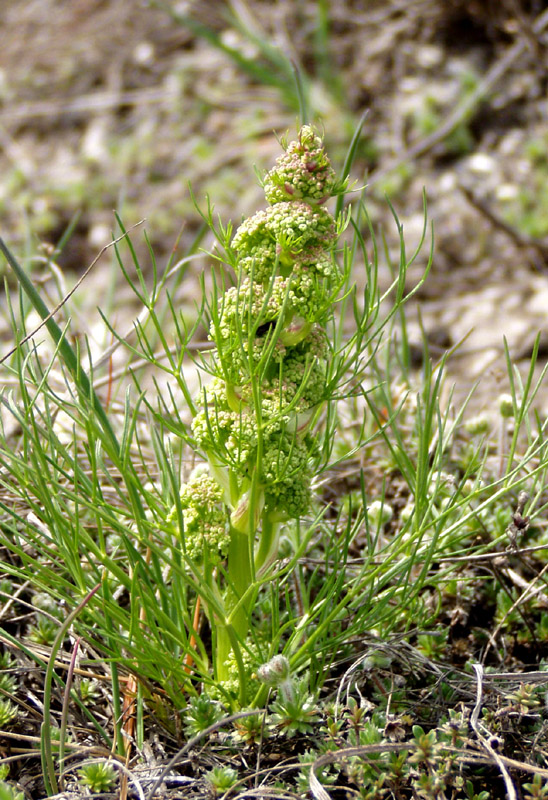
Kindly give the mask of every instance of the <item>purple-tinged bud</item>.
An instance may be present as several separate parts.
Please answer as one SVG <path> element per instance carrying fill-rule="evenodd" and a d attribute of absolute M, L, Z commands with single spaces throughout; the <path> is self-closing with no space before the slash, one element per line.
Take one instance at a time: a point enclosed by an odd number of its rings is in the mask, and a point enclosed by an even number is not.
<path fill-rule="evenodd" d="M 328 158 L 324 150 L 322 141 L 310 126 L 303 126 L 299 134 L 298 140 L 289 143 L 284 154 L 278 158 L 275 167 L 269 171 L 265 177 L 264 187 L 267 200 L 272 204 L 300 198 L 313 205 L 317 205 L 321 199 L 332 194 L 335 183 L 335 175 Z"/>
<path fill-rule="evenodd" d="M 258 668 L 257 675 L 260 681 L 270 686 L 277 687 L 282 683 L 290 678 L 290 665 L 288 659 L 282 655 L 276 655 L 269 661 Z"/>
<path fill-rule="evenodd" d="M 290 665 L 288 659 L 282 655 L 278 655 L 273 657 L 270 661 L 258 668 L 257 673 L 259 680 L 267 685 L 278 689 L 284 699 L 285 702 L 295 702 L 295 693 L 290 672 Z"/>

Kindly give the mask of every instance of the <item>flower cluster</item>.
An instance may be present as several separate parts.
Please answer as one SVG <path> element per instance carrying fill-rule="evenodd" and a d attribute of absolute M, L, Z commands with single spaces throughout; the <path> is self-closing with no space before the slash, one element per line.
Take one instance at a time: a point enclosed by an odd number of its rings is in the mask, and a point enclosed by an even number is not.
<path fill-rule="evenodd" d="M 325 152 L 321 140 L 310 126 L 304 126 L 300 132 L 298 140 L 290 143 L 285 149 L 285 154 L 278 158 L 276 165 L 265 177 L 264 188 L 267 200 L 272 204 L 287 200 L 301 200 L 312 205 L 321 204 L 335 192 L 335 173 Z"/>
<path fill-rule="evenodd" d="M 290 274 L 297 256 L 304 252 L 309 252 L 313 249 L 320 250 L 333 244 L 336 238 L 334 219 L 325 208 L 313 207 L 303 201 L 279 202 L 264 211 L 260 211 L 243 223 L 236 233 L 232 245 L 238 255 L 240 269 L 259 283 L 271 281 L 274 265 L 282 274 Z"/>
<path fill-rule="evenodd" d="M 320 138 L 310 126 L 304 126 L 263 180 L 268 207 L 243 222 L 232 237 L 231 225 L 216 231 L 226 250 L 226 264 L 235 271 L 234 285 L 216 284 L 211 301 L 206 301 L 209 314 L 209 336 L 215 347 L 203 365 L 211 378 L 202 388 L 192 426 L 195 449 L 208 459 L 182 488 L 178 505 L 168 515 L 168 532 L 181 541 L 181 547 L 203 585 L 203 606 L 211 627 L 215 678 L 225 697 L 239 690 L 239 703 L 245 705 L 254 664 L 246 658 L 254 650 L 248 636 L 257 589 L 278 557 L 281 528 L 288 520 L 299 519 L 310 511 L 312 478 L 322 453 L 321 440 L 323 413 L 332 393 L 335 370 L 327 325 L 346 279 L 339 270 L 334 253 L 339 226 L 323 204 L 330 197 L 345 191 L 346 181 L 337 182 Z"/>
<path fill-rule="evenodd" d="M 202 561 L 207 554 L 211 563 L 216 563 L 222 554 L 226 554 L 230 539 L 228 522 L 223 500 L 223 491 L 217 482 L 207 474 L 201 473 L 191 478 L 188 483 L 183 486 L 181 493 L 181 504 L 184 528 L 183 533 L 184 550 L 188 557 L 198 562 Z M 167 525 L 174 525 L 176 517 L 176 513 L 174 509 L 167 518 Z"/>
<path fill-rule="evenodd" d="M 327 341 L 322 324 L 341 286 L 341 276 L 332 253 L 337 236 L 335 222 L 329 211 L 320 205 L 335 191 L 334 174 L 320 139 L 310 126 L 303 126 L 297 141 L 290 143 L 264 181 L 265 194 L 271 205 L 243 222 L 230 242 L 237 268 L 237 285 L 226 290 L 212 316 L 210 337 L 216 346 L 215 364 L 216 378 L 205 388 L 202 409 L 195 418 L 192 429 L 198 444 L 207 454 L 214 473 L 225 491 L 225 502 L 238 512 L 232 522 L 242 530 L 249 518 L 241 512 L 242 498 L 246 498 L 253 480 L 260 485 L 261 496 L 255 504 L 276 520 L 296 518 L 307 512 L 310 501 L 310 459 L 315 445 L 308 427 L 325 397 Z"/>

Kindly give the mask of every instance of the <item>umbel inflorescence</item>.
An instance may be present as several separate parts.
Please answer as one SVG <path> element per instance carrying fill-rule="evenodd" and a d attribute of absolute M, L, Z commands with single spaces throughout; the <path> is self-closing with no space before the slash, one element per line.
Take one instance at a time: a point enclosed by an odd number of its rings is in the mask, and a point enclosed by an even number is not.
<path fill-rule="evenodd" d="M 238 284 L 226 291 L 220 301 L 220 310 L 211 322 L 210 335 L 216 346 L 216 378 L 204 391 L 204 407 L 194 420 L 193 430 L 199 445 L 207 454 L 214 474 L 225 490 L 225 499 L 233 511 L 232 524 L 247 533 L 249 527 L 248 515 L 242 512 L 254 476 L 258 490 L 256 512 L 278 520 L 299 517 L 307 511 L 310 497 L 309 457 L 312 443 L 308 435 L 309 424 L 325 393 L 326 336 L 321 324 L 339 287 L 340 274 L 332 254 L 337 235 L 334 218 L 322 205 L 336 190 L 335 176 L 318 135 L 306 125 L 264 179 L 264 189 L 270 207 L 253 215 L 239 227 L 232 241 Z"/>
<path fill-rule="evenodd" d="M 280 526 L 289 520 L 302 517 L 310 508 L 314 458 L 317 447 L 318 424 L 327 394 L 330 353 L 324 324 L 341 289 L 342 278 L 333 254 L 338 232 L 335 220 L 323 203 L 342 191 L 317 133 L 306 125 L 264 178 L 263 186 L 269 206 L 244 221 L 233 236 L 226 232 L 227 263 L 235 270 L 235 284 L 227 289 L 224 284 L 208 307 L 211 319 L 209 335 L 216 348 L 207 368 L 213 377 L 203 388 L 199 409 L 191 425 L 196 445 L 207 457 L 208 469 L 195 474 L 184 488 L 181 500 L 184 526 L 183 541 L 188 556 L 211 566 L 227 556 L 233 596 L 228 605 L 242 607 L 241 597 L 250 581 L 276 559 Z"/>

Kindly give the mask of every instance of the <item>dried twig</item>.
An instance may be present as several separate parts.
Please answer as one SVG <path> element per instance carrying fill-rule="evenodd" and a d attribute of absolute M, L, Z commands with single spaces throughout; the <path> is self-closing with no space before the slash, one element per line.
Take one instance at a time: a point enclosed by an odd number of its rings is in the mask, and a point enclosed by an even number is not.
<path fill-rule="evenodd" d="M 266 709 L 253 709 L 255 710 L 242 711 L 224 718 L 216 722 L 205 729 L 192 738 L 173 756 L 157 778 L 147 796 L 146 800 L 151 800 L 164 779 L 174 767 L 180 762 L 184 755 L 203 739 L 226 725 L 246 717 L 262 715 L 267 714 Z"/>
<path fill-rule="evenodd" d="M 533 580 L 529 582 L 525 581 L 516 571 L 507 567 L 499 568 L 500 573 L 506 577 L 516 585 L 524 590 L 520 596 L 516 599 L 500 621 L 495 629 L 489 636 L 487 644 L 483 654 L 483 662 L 485 660 L 490 648 L 495 648 L 496 638 L 498 634 L 512 612 L 533 596 L 537 596 L 538 605 L 545 606 L 548 604 L 548 597 L 535 585 L 543 576 L 548 570 L 548 563 L 543 568 Z M 504 556 L 499 555 L 499 558 L 504 558 Z"/>
<path fill-rule="evenodd" d="M 476 673 L 477 683 L 477 689 L 476 702 L 470 719 L 470 723 L 480 743 L 485 749 L 496 763 L 502 775 L 506 788 L 508 800 L 517 800 L 517 795 L 509 773 L 501 758 L 491 743 L 492 739 L 490 733 L 479 720 L 479 716 L 481 711 L 483 694 L 483 666 L 480 664 L 473 664 Z"/>
<path fill-rule="evenodd" d="M 490 207 L 485 201 L 477 196 L 471 188 L 459 182 L 458 187 L 462 192 L 470 204 L 477 210 L 495 227 L 501 230 L 516 244 L 520 247 L 535 251 L 536 255 L 541 257 L 543 264 L 539 263 L 539 258 L 532 258 L 534 265 L 540 269 L 548 263 L 548 243 L 542 240 L 524 234 L 501 217 L 494 211 Z"/>

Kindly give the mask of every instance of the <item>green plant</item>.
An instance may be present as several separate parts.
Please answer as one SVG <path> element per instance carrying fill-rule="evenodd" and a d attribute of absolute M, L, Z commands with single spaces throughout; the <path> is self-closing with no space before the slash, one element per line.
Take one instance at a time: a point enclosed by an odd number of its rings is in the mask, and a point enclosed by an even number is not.
<path fill-rule="evenodd" d="M 481 790 L 479 793 L 475 792 L 473 785 L 471 781 L 466 781 L 466 797 L 470 800 L 490 800 L 491 796 L 488 790 Z"/>
<path fill-rule="evenodd" d="M 29 638 L 35 643 L 47 646 L 51 646 L 55 640 L 59 627 L 58 623 L 39 613 L 36 618 L 36 622 L 29 627 Z"/>
<path fill-rule="evenodd" d="M 290 737 L 297 733 L 305 733 L 310 732 L 319 719 L 317 699 L 309 693 L 308 681 L 306 675 L 297 681 L 291 676 L 289 661 L 283 656 L 276 656 L 269 662 L 261 666 L 259 670 L 259 677 L 261 681 L 277 690 L 277 698 L 270 706 L 271 714 L 268 721 L 283 731 Z"/>
<path fill-rule="evenodd" d="M 522 377 L 508 360 L 513 428 L 505 428 L 503 455 L 493 472 L 486 424 L 465 425 L 464 409 L 441 404 L 444 360 L 433 366 L 425 347 L 422 375 L 411 373 L 403 305 L 409 296 L 408 271 L 424 242 L 408 255 L 400 222 L 394 214 L 399 251 L 395 264 L 385 252 L 393 283 L 381 294 L 377 279 L 380 254 L 363 203 L 342 215 L 344 188 L 352 153 L 337 182 L 318 137 L 307 125 L 263 181 L 270 206 L 244 222 L 237 232 L 215 221 L 211 207 L 204 215 L 219 243 L 205 271 L 195 321 L 180 309 L 180 274 L 187 262 L 159 267 L 143 270 L 126 230 L 116 244 L 118 265 L 141 306 L 132 340 L 111 328 L 123 366 L 118 379 L 104 366 L 115 350 L 94 361 L 82 335 L 72 338 L 53 319 L 28 274 L 2 246 L 25 292 L 8 302 L 18 345 L 4 366 L 7 376 L 1 423 L 11 415 L 18 425 L 0 430 L 0 544 L 11 556 L 2 563 L 15 604 L 18 585 L 31 586 L 33 617 L 24 630 L 52 647 L 47 661 L 6 628 L 1 635 L 46 674 L 42 742 L 46 794 L 54 794 L 67 745 L 66 720 L 57 727 L 56 688 L 109 750 L 126 752 L 123 667 L 135 682 L 135 743 L 141 748 L 151 713 L 174 733 L 193 737 L 221 724 L 227 710 L 268 705 L 267 713 L 238 720 L 229 737 L 215 736 L 221 747 L 254 745 L 269 735 L 301 736 L 319 757 L 341 747 L 374 746 L 371 758 L 348 757 L 343 778 L 367 797 L 462 793 L 464 779 L 451 748 L 465 748 L 466 719 L 447 708 L 458 677 L 432 681 L 445 707 L 437 714 L 419 693 L 431 691 L 388 643 L 413 631 L 411 651 L 421 664 L 444 659 L 466 612 L 460 605 L 486 602 L 501 627 L 496 635 L 517 634 L 520 586 L 509 600 L 497 575 L 480 571 L 484 553 L 509 546 L 509 523 L 525 525 L 533 544 L 545 545 L 541 516 L 548 509 L 546 424 L 535 416 L 537 340 L 528 374 Z M 102 688 L 100 713 L 92 684 L 79 677 L 67 687 L 57 661 L 73 636 L 83 637 L 111 673 Z M 361 701 L 323 707 L 321 690 L 334 662 L 351 665 L 342 681 L 341 698 L 359 673 Z M 532 726 L 539 696 L 524 680 L 524 687 L 509 695 L 505 716 Z M 27 339 L 29 305 L 41 314 L 54 343 L 47 353 Z M 364 265 L 368 277 L 361 295 L 352 286 L 352 269 Z M 332 762 L 317 772 L 327 783 L 341 774 Z M 491 710 L 485 720 L 499 731 L 508 721 Z M 334 216 L 319 202 L 335 191 Z M 537 610 L 530 630 L 547 627 Z M 112 706 L 108 724 L 102 707 L 110 695 Z M 415 709 L 420 708 L 418 725 L 408 737 Z M 455 621 L 445 646 L 448 612 Z M 408 685 L 398 683 L 398 672 L 407 672 Z M 204 326 L 211 342 L 198 339 Z"/>
<path fill-rule="evenodd" d="M 548 783 L 538 773 L 534 777 L 532 782 L 524 783 L 522 788 L 525 790 L 524 797 L 527 800 L 545 800 L 548 796 Z"/>
<path fill-rule="evenodd" d="M 297 775 L 297 788 L 301 795 L 306 796 L 309 792 L 309 765 L 314 762 L 318 756 L 318 752 L 310 749 L 299 755 L 298 760 L 303 764 L 303 768 Z M 322 786 L 327 786 L 336 783 L 338 776 L 338 770 L 329 765 L 318 771 L 318 777 L 321 782 Z"/>
<path fill-rule="evenodd" d="M 185 727 L 187 734 L 191 737 L 200 733 L 222 718 L 222 710 L 217 702 L 213 701 L 206 693 L 197 697 L 191 698 L 188 708 L 185 712 L 184 719 Z"/>
<path fill-rule="evenodd" d="M 16 444 L 3 437 L 0 452 L 5 490 L 32 508 L 32 515 L 20 514 L 16 503 L 3 506 L 2 542 L 15 556 L 5 572 L 18 581 L 30 574 L 39 612 L 31 635 L 51 644 L 64 628 L 45 615 L 47 607 L 81 608 L 72 624 L 106 655 L 113 671 L 113 719 L 121 720 L 120 664 L 148 683 L 160 682 L 169 699 L 183 709 L 197 692 L 196 680 L 203 680 L 205 692 L 234 708 L 265 701 L 266 689 L 252 677 L 258 666 L 282 651 L 296 670 L 318 663 L 308 674 L 312 691 L 323 682 L 323 667 L 349 636 L 394 617 L 392 605 L 399 588 L 393 576 L 408 573 L 412 550 L 393 561 L 393 573 L 373 569 L 374 547 L 360 570 L 348 571 L 349 550 L 365 518 L 364 503 L 347 519 L 342 501 L 332 520 L 317 491 L 324 477 L 342 457 L 333 449 L 340 408 L 364 398 L 383 333 L 406 299 L 406 272 L 417 253 L 408 258 L 403 244 L 393 283 L 382 296 L 377 285 L 378 253 L 369 261 L 360 227 L 369 225 L 362 205 L 352 224 L 352 244 L 335 251 L 336 233 L 345 227 L 349 214 L 333 217 L 321 202 L 335 192 L 339 210 L 358 135 L 352 143 L 341 179 L 337 181 L 317 135 L 307 126 L 265 178 L 265 191 L 273 205 L 244 222 L 233 238 L 231 226 L 214 225 L 210 208 L 206 217 L 222 246 L 192 328 L 170 295 L 178 289 L 180 277 L 168 265 L 161 275 L 153 259 L 152 287 L 148 283 L 126 230 L 121 231 L 136 275 L 131 276 L 118 241 L 115 245 L 119 267 L 142 306 L 134 345 L 110 328 L 127 352 L 137 399 L 128 391 L 121 415 L 106 407 L 95 387 L 97 364 L 91 372 L 56 322 L 27 274 L 2 242 L 1 248 L 53 340 L 54 348 L 41 354 L 26 339 L 24 299 L 10 307 L 19 342 L 7 369 L 18 390 L 5 398 L 5 411 L 16 419 L 22 433 Z M 215 349 L 195 356 L 204 384 L 198 398 L 187 382 L 192 336 L 206 318 Z M 167 377 L 167 391 L 159 388 L 154 398 L 139 385 L 144 366 Z M 351 267 L 362 253 L 369 279 L 362 298 L 352 288 Z M 304 579 L 296 565 L 307 552 L 317 552 L 325 564 Z M 342 455 L 351 458 L 370 435 L 358 427 Z M 296 606 L 280 600 L 290 581 L 297 580 L 300 601 Z M 191 450 L 207 459 L 189 477 L 185 466 Z M 200 612 L 205 608 L 213 644 L 200 638 Z M 122 752 L 123 740 L 118 722 L 113 736 Z M 138 707 L 151 700 L 148 688 L 139 696 Z M 354 332 L 346 334 L 346 317 L 353 316 Z M 389 314 L 380 316 L 380 306 L 390 298 Z M 191 426 L 180 410 L 186 406 L 194 418 Z M 127 605 L 115 600 L 127 592 Z"/>
<path fill-rule="evenodd" d="M 18 715 L 18 708 L 13 703 L 3 696 L 0 696 L 0 729 L 4 728 L 12 724 Z"/>
<path fill-rule="evenodd" d="M 247 716 L 235 721 L 234 726 L 234 731 L 233 736 L 235 740 L 243 742 L 247 745 L 253 745 L 257 743 L 268 736 L 269 732 L 268 727 L 264 725 L 264 719 L 260 714 L 253 716 Z"/>
<path fill-rule="evenodd" d="M 0 689 L 5 693 L 10 695 L 14 693 L 17 683 L 16 677 L 10 672 L 15 670 L 15 661 L 12 657 L 9 652 L 6 652 L 0 655 Z"/>
<path fill-rule="evenodd" d="M 84 703 L 92 703 L 99 699 L 101 695 L 99 683 L 96 680 L 87 678 L 81 678 L 78 684 L 78 690 L 81 698 Z"/>
<path fill-rule="evenodd" d="M 205 776 L 213 791 L 215 796 L 224 792 L 232 788 L 238 779 L 238 774 L 236 770 L 230 767 L 224 766 L 220 767 L 215 767 L 211 770 Z"/>
<path fill-rule="evenodd" d="M 236 285 L 217 295 L 207 308 L 211 317 L 210 336 L 216 348 L 207 368 L 213 378 L 204 388 L 200 407 L 192 426 L 197 447 L 207 455 L 210 475 L 200 473 L 183 488 L 180 500 L 182 551 L 201 567 L 201 576 L 216 599 L 216 608 L 207 607 L 215 636 L 215 674 L 218 681 L 229 681 L 231 652 L 236 658 L 243 686 L 241 645 L 248 635 L 250 610 L 255 600 L 260 580 L 277 559 L 281 525 L 308 514 L 311 504 L 311 481 L 325 452 L 318 424 L 329 396 L 336 392 L 336 369 L 326 341 L 325 324 L 344 281 L 332 256 L 336 237 L 335 221 L 322 205 L 329 197 L 342 191 L 317 135 L 306 125 L 266 177 L 263 185 L 270 206 L 243 223 L 232 238 L 230 229 L 220 230 L 227 260 L 236 272 Z M 220 559 L 227 558 L 226 572 L 221 582 L 215 571 Z"/>
<path fill-rule="evenodd" d="M 2 780 L 0 783 L 0 800 L 25 800 L 25 796 L 24 792 L 19 792 L 10 784 Z"/>
<path fill-rule="evenodd" d="M 87 788 L 91 793 L 96 794 L 112 791 L 116 783 L 118 778 L 116 769 L 109 763 L 105 761 L 96 761 L 98 762 L 88 763 L 80 767 L 79 772 L 80 783 Z"/>
<path fill-rule="evenodd" d="M 5 674 L 0 673 L 0 690 L 8 694 L 13 694 L 14 691 L 17 685 L 17 680 L 13 675 Z"/>

